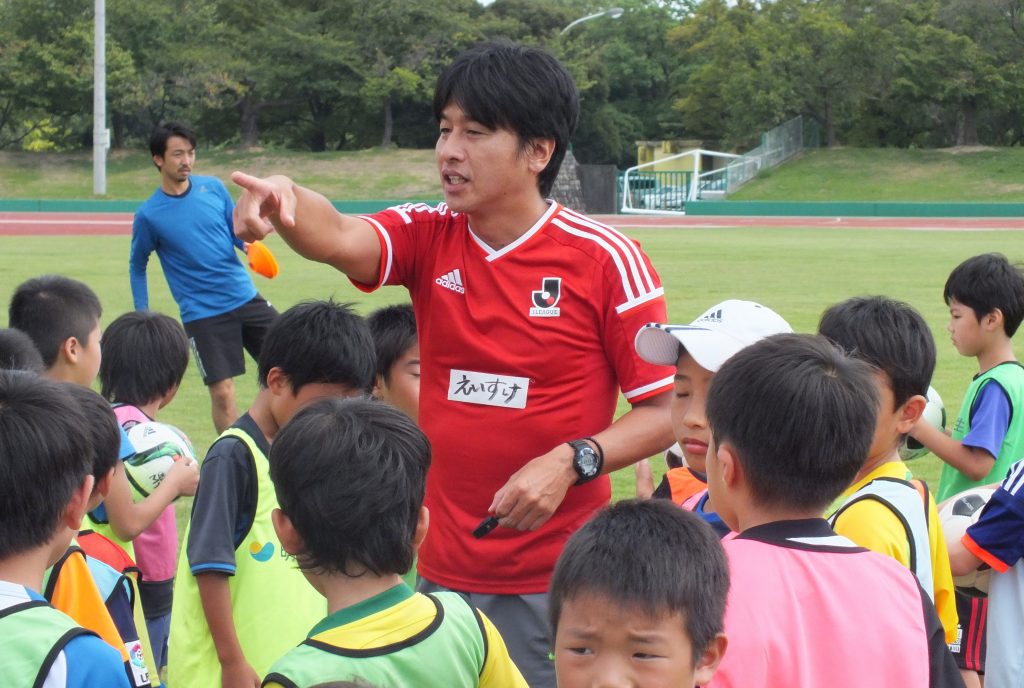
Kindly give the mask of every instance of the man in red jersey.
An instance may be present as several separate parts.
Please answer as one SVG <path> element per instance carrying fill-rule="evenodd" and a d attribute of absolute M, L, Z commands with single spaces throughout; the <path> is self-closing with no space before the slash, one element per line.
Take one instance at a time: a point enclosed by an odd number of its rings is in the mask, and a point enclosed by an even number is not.
<path fill-rule="evenodd" d="M 578 93 L 565 67 L 544 51 L 503 43 L 481 45 L 460 55 L 438 80 L 433 105 L 439 128 L 436 155 L 445 201 L 435 207 L 412 203 L 362 217 L 344 217 L 323 197 L 280 176 L 260 180 L 238 172 L 231 176 L 244 190 L 236 209 L 235 226 L 243 238 L 256 239 L 276 229 L 300 255 L 335 266 L 366 292 L 384 285 L 405 285 L 411 294 L 419 330 L 421 357 L 420 423 L 433 444 L 433 460 L 425 494 L 432 525 L 419 554 L 420 589 L 461 591 L 493 620 L 508 643 L 510 653 L 532 687 L 555 686 L 547 619 L 547 586 L 555 561 L 569 535 L 611 498 L 608 473 L 666 448 L 672 441 L 668 408 L 673 369 L 643 362 L 634 352 L 634 335 L 646 322 L 665 321 L 666 309 L 659 278 L 640 246 L 616 231 L 547 199 L 579 116 Z M 475 539 L 473 530 L 491 514 L 501 527 Z M 613 423 L 619 391 L 633 408 Z"/>

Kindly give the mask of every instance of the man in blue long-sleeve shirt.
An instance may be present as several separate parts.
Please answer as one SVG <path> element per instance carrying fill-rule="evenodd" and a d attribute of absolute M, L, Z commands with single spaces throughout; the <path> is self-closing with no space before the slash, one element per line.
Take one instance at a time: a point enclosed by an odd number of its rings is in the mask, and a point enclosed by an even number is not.
<path fill-rule="evenodd" d="M 258 293 L 234 249 L 243 249 L 243 243 L 234 236 L 232 216 L 234 204 L 223 184 L 216 177 L 192 176 L 197 136 L 182 124 L 168 123 L 157 126 L 150 139 L 150 150 L 162 181 L 151 197 L 139 208 L 134 217 L 130 256 L 130 280 L 135 309 L 148 309 L 147 265 L 151 252 L 156 252 L 189 339 L 199 371 L 210 392 L 213 421 L 218 432 L 223 432 L 238 416 L 233 378 L 245 372 L 243 348 L 257 359 L 266 330 L 277 313 Z"/>

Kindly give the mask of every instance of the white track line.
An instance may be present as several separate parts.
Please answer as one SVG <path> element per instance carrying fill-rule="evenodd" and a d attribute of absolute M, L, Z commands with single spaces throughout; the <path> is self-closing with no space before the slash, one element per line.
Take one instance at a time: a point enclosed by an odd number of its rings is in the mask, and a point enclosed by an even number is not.
<path fill-rule="evenodd" d="M 11 225 L 35 224 L 54 225 L 132 225 L 132 220 L 119 220 L 115 219 L 107 220 L 45 220 L 11 219 L 0 219 L 0 225 L 6 224 Z"/>

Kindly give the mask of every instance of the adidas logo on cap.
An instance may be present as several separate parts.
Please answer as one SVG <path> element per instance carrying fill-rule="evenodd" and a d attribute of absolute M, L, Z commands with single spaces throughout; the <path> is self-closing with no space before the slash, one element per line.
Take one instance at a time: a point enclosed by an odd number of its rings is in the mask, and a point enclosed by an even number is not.
<path fill-rule="evenodd" d="M 465 294 L 465 289 L 459 269 L 455 269 L 442 276 L 436 278 L 435 283 L 441 286 L 461 294 Z"/>
<path fill-rule="evenodd" d="M 693 324 L 705 322 L 715 322 L 719 323 L 723 322 L 723 309 L 718 309 L 705 314 Z"/>

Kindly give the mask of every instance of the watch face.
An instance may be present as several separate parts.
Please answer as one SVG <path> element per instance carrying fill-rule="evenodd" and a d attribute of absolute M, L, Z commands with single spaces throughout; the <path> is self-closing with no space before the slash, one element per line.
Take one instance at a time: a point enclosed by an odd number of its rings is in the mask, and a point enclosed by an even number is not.
<path fill-rule="evenodd" d="M 576 454 L 576 464 L 580 473 L 587 478 L 595 475 L 599 469 L 598 463 L 598 458 L 595 451 L 589 447 L 583 447 L 578 450 Z"/>

